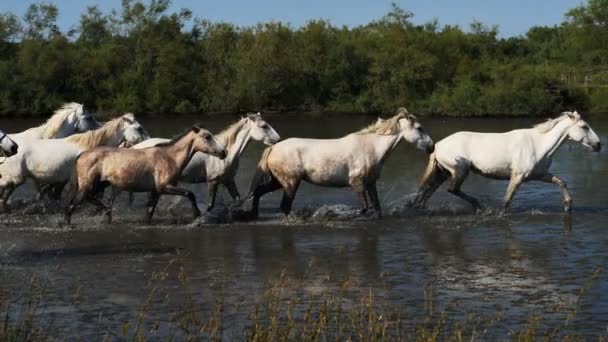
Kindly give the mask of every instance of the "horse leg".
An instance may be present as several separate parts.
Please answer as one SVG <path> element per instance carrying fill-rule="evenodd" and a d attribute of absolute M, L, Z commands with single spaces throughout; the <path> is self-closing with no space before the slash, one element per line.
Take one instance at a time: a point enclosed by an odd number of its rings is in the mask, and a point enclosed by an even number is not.
<path fill-rule="evenodd" d="M 378 216 L 379 219 L 382 215 L 381 210 L 381 206 L 378 195 L 375 181 L 374 181 L 367 185 L 367 191 L 377 216 Z"/>
<path fill-rule="evenodd" d="M 211 211 L 215 204 L 216 197 L 218 189 L 219 183 L 218 181 L 210 181 L 207 183 L 208 187 L 208 201 L 207 212 Z"/>
<path fill-rule="evenodd" d="M 146 215 L 146 219 L 147 223 L 150 223 L 152 219 L 154 212 L 159 200 L 160 195 L 156 192 L 151 192 L 149 195 L 148 201 L 146 205 L 147 211 Z"/>
<path fill-rule="evenodd" d="M 508 209 L 511 203 L 513 197 L 522 183 L 523 181 L 523 175 L 512 175 L 509 184 L 504 198 L 503 209 L 503 213 Z"/>
<path fill-rule="evenodd" d="M 284 192 L 281 203 L 280 207 L 282 211 L 286 216 L 290 213 L 295 195 L 299 186 L 300 180 L 298 180 L 291 182 L 288 184 L 283 185 Z"/>
<path fill-rule="evenodd" d="M 353 191 L 357 194 L 359 200 L 362 207 L 359 212 L 362 216 L 363 215 L 367 212 L 368 208 L 369 207 L 364 184 L 360 181 L 357 181 L 350 184 Z"/>
<path fill-rule="evenodd" d="M 234 180 L 232 179 L 224 184 L 233 200 L 233 201 L 237 203 L 240 202 L 240 195 L 238 189 Z"/>
<path fill-rule="evenodd" d="M 451 184 L 447 191 L 458 197 L 463 199 L 471 204 L 476 211 L 480 210 L 482 207 L 479 201 L 474 197 L 463 192 L 460 189 L 470 170 L 468 166 L 466 168 L 462 167 L 455 169 L 452 175 Z"/>
<path fill-rule="evenodd" d="M 189 190 L 181 188 L 171 185 L 166 185 L 164 189 L 159 193 L 162 194 L 177 195 L 185 197 L 190 200 L 193 210 L 193 214 L 195 218 L 200 217 L 201 213 L 196 202 L 196 198 L 193 192 Z"/>
<path fill-rule="evenodd" d="M 273 192 L 277 190 L 282 188 L 282 185 L 273 177 L 270 183 L 259 186 L 254 190 L 253 195 L 252 205 L 250 210 L 249 215 L 251 219 L 257 219 L 259 214 L 259 203 L 262 196 L 268 193 Z"/>
<path fill-rule="evenodd" d="M 112 215 L 113 205 L 116 198 L 120 193 L 122 191 L 115 187 L 112 187 L 108 206 L 106 211 L 107 223 L 107 224 L 111 224 L 112 220 Z"/>
<path fill-rule="evenodd" d="M 36 201 L 40 201 L 44 198 L 42 197 L 51 190 L 52 186 L 51 184 L 41 184 L 41 185 L 36 182 L 38 190 L 36 197 Z"/>
<path fill-rule="evenodd" d="M 562 192 L 564 208 L 565 212 L 570 212 L 571 210 L 572 199 L 567 187 L 567 184 L 561 179 L 551 173 L 547 173 L 540 179 L 542 182 L 556 184 L 559 186 Z"/>
<path fill-rule="evenodd" d="M 128 195 L 128 204 L 130 208 L 133 204 L 135 199 L 134 194 L 133 192 L 129 192 Z"/>

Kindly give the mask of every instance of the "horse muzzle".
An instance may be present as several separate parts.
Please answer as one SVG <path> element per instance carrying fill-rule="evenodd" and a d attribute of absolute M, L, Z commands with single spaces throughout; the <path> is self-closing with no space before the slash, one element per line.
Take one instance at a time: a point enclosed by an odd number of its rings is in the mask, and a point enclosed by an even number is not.
<path fill-rule="evenodd" d="M 435 149 L 435 145 L 433 144 L 428 146 L 427 146 L 426 150 L 427 154 L 431 154 L 433 153 Z"/>
<path fill-rule="evenodd" d="M 222 160 L 226 158 L 227 154 L 226 150 L 223 150 L 217 154 L 217 157 Z"/>
<path fill-rule="evenodd" d="M 15 144 L 11 147 L 10 152 L 10 156 L 14 155 L 18 153 L 18 146 L 19 145 Z"/>
<path fill-rule="evenodd" d="M 592 145 L 592 150 L 595 152 L 599 152 L 601 149 L 601 143 L 599 142 L 596 144 Z"/>

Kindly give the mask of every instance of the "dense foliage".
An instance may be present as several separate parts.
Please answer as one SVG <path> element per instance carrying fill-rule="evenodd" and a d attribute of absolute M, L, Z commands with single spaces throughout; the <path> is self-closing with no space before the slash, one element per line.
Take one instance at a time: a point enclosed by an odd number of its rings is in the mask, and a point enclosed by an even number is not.
<path fill-rule="evenodd" d="M 570 108 L 599 112 L 608 111 L 608 89 L 604 81 L 608 73 L 608 0 L 592 0 L 566 13 L 564 23 L 554 27 L 532 27 L 524 37 L 498 38 L 497 29 L 475 21 L 467 31 L 455 26 L 441 26 L 435 21 L 418 26 L 411 22 L 413 14 L 394 5 L 387 15 L 366 25 L 355 27 L 337 27 L 324 20 L 315 20 L 297 28 L 281 22 L 271 22 L 245 27 L 193 18 L 190 10 L 169 13 L 170 0 L 151 0 L 144 3 L 134 0 L 123 0 L 122 9 L 105 14 L 96 7 L 89 7 L 71 31 L 61 33 L 56 24 L 58 8 L 48 3 L 32 4 L 22 19 L 6 12 L 0 18 L 0 114 L 46 113 L 65 100 L 82 102 L 95 109 L 157 113 L 216 112 L 250 110 L 313 110 L 355 112 L 384 112 L 404 105 L 418 113 L 456 115 L 531 115 L 551 113 Z"/>

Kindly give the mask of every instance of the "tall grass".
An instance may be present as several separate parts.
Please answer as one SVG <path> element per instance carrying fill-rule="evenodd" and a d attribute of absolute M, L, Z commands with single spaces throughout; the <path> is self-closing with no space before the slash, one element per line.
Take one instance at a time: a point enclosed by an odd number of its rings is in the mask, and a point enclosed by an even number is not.
<path fill-rule="evenodd" d="M 137 316 L 132 321 L 124 323 L 118 331 L 109 332 L 103 339 L 140 341 L 155 340 L 209 340 L 214 341 L 239 339 L 253 341 L 327 341 L 331 340 L 358 341 L 467 341 L 505 339 L 518 341 L 561 340 L 570 341 L 584 338 L 573 329 L 572 323 L 587 293 L 602 273 L 602 269 L 595 270 L 581 289 L 576 303 L 568 312 L 564 323 L 545 322 L 541 316 L 530 316 L 525 324 L 515 330 L 508 330 L 505 326 L 518 326 L 505 321 L 500 315 L 490 316 L 470 314 L 457 318 L 445 311 L 437 311 L 435 305 L 435 292 L 431 284 L 424 287 L 424 312 L 415 317 L 406 315 L 403 307 L 379 297 L 370 289 L 362 293 L 355 291 L 348 280 L 338 283 L 328 281 L 320 285 L 316 291 L 306 291 L 307 280 L 296 277 L 291 277 L 283 273 L 267 283 L 259 294 L 251 297 L 247 305 L 226 305 L 223 298 L 217 298 L 214 303 L 203 308 L 195 296 L 181 256 L 177 256 L 161 269 L 151 274 L 146 285 L 146 295 L 142 300 Z M 40 306 L 44 300 L 44 288 L 38 285 L 33 278 L 21 297 L 12 298 L 10 292 L 0 292 L 0 305 L 3 319 L 0 323 L 0 341 L 32 341 L 62 338 L 39 311 Z M 179 284 L 181 296 L 178 305 L 169 305 L 172 299 L 164 290 L 169 284 Z M 605 336 L 599 336 L 600 341 L 606 341 Z"/>

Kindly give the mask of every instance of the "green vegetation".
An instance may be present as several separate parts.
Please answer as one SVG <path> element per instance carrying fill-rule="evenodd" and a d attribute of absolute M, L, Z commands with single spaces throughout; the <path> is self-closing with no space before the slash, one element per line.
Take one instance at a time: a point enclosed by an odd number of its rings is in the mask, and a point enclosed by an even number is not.
<path fill-rule="evenodd" d="M 567 12 L 563 23 L 554 27 L 532 27 L 525 36 L 498 38 L 498 29 L 475 21 L 467 31 L 455 26 L 441 26 L 436 20 L 419 26 L 411 21 L 413 14 L 394 5 L 385 16 L 366 25 L 355 27 L 338 27 L 324 20 L 314 20 L 299 28 L 277 21 L 244 27 L 196 18 L 186 8 L 177 13 L 169 13 L 170 0 L 151 0 L 144 3 L 133 0 L 123 0 L 122 9 L 103 14 L 97 7 L 89 7 L 70 32 L 60 32 L 56 24 L 58 9 L 49 3 L 32 4 L 22 19 L 8 12 L 0 16 L 0 114 L 47 113 L 65 101 L 80 101 L 92 109 L 130 111 L 145 113 L 220 112 L 250 110 L 372 112 L 389 112 L 404 105 L 420 114 L 465 115 L 544 115 L 566 109 L 608 112 L 608 0 L 592 0 Z"/>

